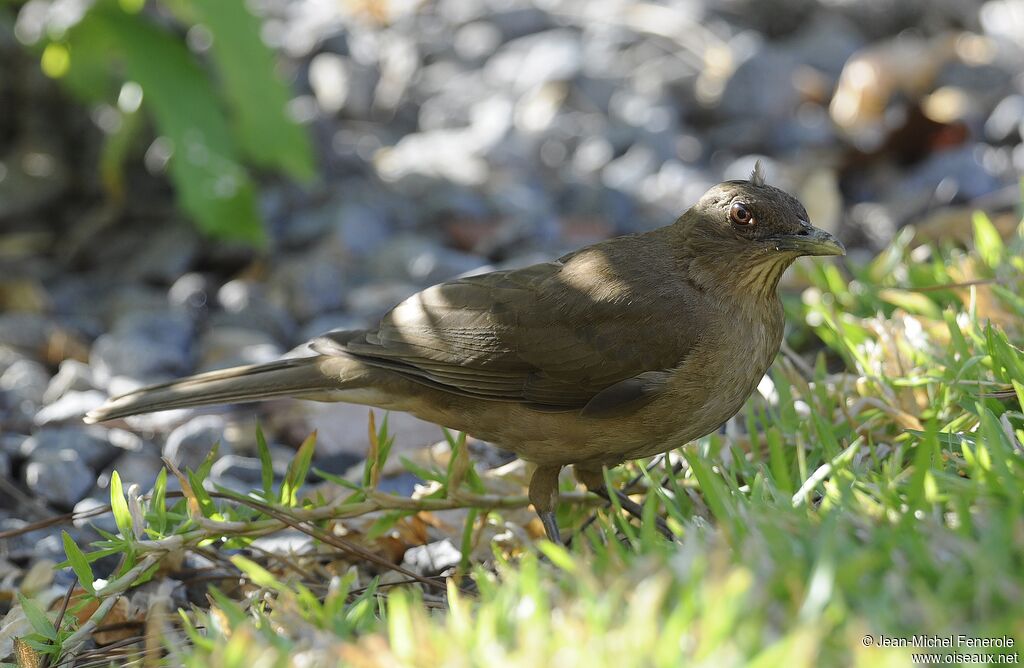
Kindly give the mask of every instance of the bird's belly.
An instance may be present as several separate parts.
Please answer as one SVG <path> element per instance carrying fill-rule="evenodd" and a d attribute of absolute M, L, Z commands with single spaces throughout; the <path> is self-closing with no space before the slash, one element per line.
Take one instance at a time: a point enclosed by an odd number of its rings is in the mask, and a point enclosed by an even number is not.
<path fill-rule="evenodd" d="M 773 361 L 775 351 L 756 351 L 744 364 L 738 364 L 734 356 L 709 354 L 703 357 L 700 365 L 683 365 L 674 375 L 670 391 L 646 408 L 649 440 L 626 453 L 625 459 L 645 457 L 661 453 L 713 432 L 737 413 L 751 395 Z"/>
<path fill-rule="evenodd" d="M 417 402 L 406 409 L 424 419 L 463 431 L 538 464 L 594 463 L 611 465 L 668 451 L 714 431 L 740 410 L 774 359 L 779 345 L 764 338 L 764 344 L 752 349 L 745 363 L 738 363 L 734 350 L 712 344 L 701 345 L 688 360 L 673 371 L 666 390 L 652 401 L 634 412 L 613 417 L 583 417 L 576 411 L 549 413 L 537 411 L 517 403 L 484 401 L 451 395 L 439 396 L 432 402 Z M 746 328 L 756 341 L 762 336 L 751 328 Z"/>

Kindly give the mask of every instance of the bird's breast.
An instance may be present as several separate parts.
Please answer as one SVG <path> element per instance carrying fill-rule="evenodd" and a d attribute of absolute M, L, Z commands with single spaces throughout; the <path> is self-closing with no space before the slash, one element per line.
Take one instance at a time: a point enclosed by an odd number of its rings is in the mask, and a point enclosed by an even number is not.
<path fill-rule="evenodd" d="M 781 344 L 782 326 L 781 313 L 776 317 L 753 318 L 734 313 L 712 322 L 689 355 L 671 374 L 667 392 L 649 407 L 648 421 L 653 432 L 657 431 L 666 442 L 645 444 L 628 454 L 630 458 L 649 456 L 713 432 L 741 409 L 773 362 Z"/>

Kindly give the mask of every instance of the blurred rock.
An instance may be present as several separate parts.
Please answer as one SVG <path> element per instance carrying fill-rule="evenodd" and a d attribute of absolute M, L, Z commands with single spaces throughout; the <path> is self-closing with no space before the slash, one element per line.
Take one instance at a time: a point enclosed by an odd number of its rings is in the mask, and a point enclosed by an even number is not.
<path fill-rule="evenodd" d="M 65 558 L 60 534 L 48 528 L 26 531 L 6 540 L 4 545 L 5 551 L 4 557 L 8 560 L 23 560 L 32 564 L 47 558 L 55 564 Z M 22 531 L 31 523 L 23 518 L 6 517 L 0 516 L 0 532 L 15 531 Z"/>
<path fill-rule="evenodd" d="M 65 360 L 60 364 L 57 374 L 50 379 L 43 396 L 43 402 L 52 403 L 72 391 L 82 392 L 95 389 L 92 371 L 88 365 L 74 360 Z"/>
<path fill-rule="evenodd" d="M 13 392 L 22 399 L 37 404 L 42 403 L 49 381 L 50 375 L 42 364 L 26 359 L 15 362 L 6 368 L 0 375 L 0 390 L 7 390 Z"/>
<path fill-rule="evenodd" d="M 1004 143 L 1018 141 L 1024 136 L 1024 95 L 1015 94 L 1006 97 L 999 102 L 992 111 L 985 123 L 984 130 L 987 138 L 996 143 Z"/>
<path fill-rule="evenodd" d="M 793 85 L 793 72 L 799 63 L 794 53 L 765 44 L 740 64 L 729 79 L 721 96 L 720 110 L 729 117 L 744 117 L 767 121 L 783 119 L 794 113 L 801 100 L 800 92 Z M 757 100 L 757 104 L 751 104 L 751 100 Z"/>
<path fill-rule="evenodd" d="M 298 337 L 299 340 L 308 341 L 329 331 L 338 330 L 366 329 L 370 324 L 369 320 L 343 312 L 336 312 L 319 316 L 305 325 Z"/>
<path fill-rule="evenodd" d="M 125 452 L 118 456 L 103 472 L 98 478 L 102 487 L 108 487 L 110 478 L 113 471 L 117 472 L 125 488 L 132 484 L 138 484 L 144 492 L 150 491 L 155 483 L 159 472 L 165 467 L 157 451 L 148 451 L 132 452 Z M 168 489 L 178 489 L 177 479 L 168 472 Z"/>
<path fill-rule="evenodd" d="M 127 262 L 121 263 L 117 266 L 117 275 L 122 278 L 132 276 L 142 280 L 168 284 L 176 280 L 190 268 L 198 255 L 200 243 L 199 237 L 194 226 L 182 220 L 175 220 L 147 226 L 142 243 L 132 242 L 130 251 L 127 256 Z"/>
<path fill-rule="evenodd" d="M 126 313 L 118 319 L 111 332 L 102 336 L 95 342 L 89 359 L 98 383 L 108 385 L 115 375 L 155 382 L 170 377 L 182 375 L 189 371 L 193 362 L 192 346 L 194 327 L 192 320 L 185 314 L 173 312 L 147 312 L 134 311 Z"/>
<path fill-rule="evenodd" d="M 864 149 L 874 148 L 882 138 L 885 113 L 893 96 L 900 95 L 912 101 L 919 99 L 933 84 L 938 73 L 954 54 L 956 35 L 942 34 L 927 40 L 907 35 L 876 43 L 862 50 L 849 59 L 844 67 L 830 105 L 831 117 L 835 123 Z"/>
<path fill-rule="evenodd" d="M 379 203 L 365 203 L 356 202 L 342 204 L 333 214 L 334 231 L 338 243 L 347 251 L 358 256 L 368 256 L 373 253 L 389 239 L 392 232 L 392 228 L 388 213 Z"/>
<path fill-rule="evenodd" d="M 346 260 L 339 250 L 323 244 L 311 252 L 281 259 L 269 280 L 269 297 L 279 308 L 287 308 L 295 319 L 304 321 L 326 311 L 337 309 L 343 304 L 346 281 L 345 267 Z"/>
<path fill-rule="evenodd" d="M 235 327 L 265 332 L 271 335 L 275 340 L 285 342 L 291 341 L 296 327 L 295 321 L 286 308 L 272 303 L 267 299 L 261 286 L 246 280 L 237 279 L 226 283 L 217 291 L 217 302 L 224 309 L 211 314 L 207 323 L 209 327 Z"/>
<path fill-rule="evenodd" d="M 461 553 L 447 538 L 441 541 L 421 546 L 412 547 L 405 551 L 402 566 L 424 576 L 433 576 L 440 575 L 447 569 L 458 565 L 462 557 Z"/>
<path fill-rule="evenodd" d="M 824 168 L 813 170 L 803 181 L 797 190 L 798 199 L 805 205 L 811 223 L 818 227 L 834 234 L 838 232 L 843 212 L 843 198 L 839 188 L 837 175 L 833 169 Z"/>
<path fill-rule="evenodd" d="M 382 282 L 361 286 L 350 290 L 346 296 L 346 306 L 351 313 L 356 316 L 372 322 L 377 320 L 401 301 L 413 294 L 421 288 L 414 284 L 390 282 Z"/>
<path fill-rule="evenodd" d="M 232 448 L 226 437 L 227 424 L 224 418 L 218 415 L 206 415 L 194 418 L 174 429 L 168 436 L 163 449 L 163 456 L 183 470 L 187 468 L 194 470 L 198 469 L 215 444 L 219 444 L 219 454 L 223 456 L 231 453 Z"/>
<path fill-rule="evenodd" d="M 91 496 L 82 499 L 74 504 L 73 511 L 76 518 L 73 525 L 78 528 L 94 527 L 112 534 L 117 534 L 119 530 L 113 514 L 106 509 L 109 505 L 109 496 L 102 498 Z"/>
<path fill-rule="evenodd" d="M 936 193 L 944 203 L 969 201 L 996 190 L 1002 185 L 999 179 L 989 171 L 983 159 L 985 148 L 981 145 L 966 145 L 961 147 L 936 152 L 924 162 L 910 170 L 890 197 L 897 200 L 912 198 L 918 193 L 922 195 Z"/>
<path fill-rule="evenodd" d="M 981 7 L 979 14 L 980 23 L 987 33 L 997 37 L 1003 38 L 1019 46 L 1024 38 L 1024 2 L 1020 0 L 990 0 Z"/>
<path fill-rule="evenodd" d="M 31 458 L 24 468 L 24 481 L 31 493 L 63 509 L 70 509 L 93 487 L 94 473 L 76 450 L 41 451 Z"/>
<path fill-rule="evenodd" d="M 244 457 L 236 455 L 225 455 L 213 464 L 211 471 L 211 477 L 213 481 L 222 484 L 238 491 L 245 491 L 261 488 L 262 480 L 262 470 L 260 460 L 254 457 Z M 236 487 L 234 483 L 240 483 L 242 487 Z"/>
<path fill-rule="evenodd" d="M 485 73 L 496 86 L 509 86 L 518 91 L 525 91 L 550 81 L 572 80 L 580 70 L 582 63 L 582 53 L 579 34 L 572 30 L 558 29 L 519 38 L 506 43 L 486 64 Z"/>
<path fill-rule="evenodd" d="M 404 235 L 395 238 L 385 245 L 377 254 L 370 272 L 373 278 L 383 281 L 396 280 L 406 280 L 425 286 L 443 281 L 473 270 L 486 263 L 481 258 L 442 247 L 436 243 L 421 237 L 410 235 Z"/>
<path fill-rule="evenodd" d="M 49 337 L 53 327 L 52 322 L 46 317 L 40 314 L 24 313 L 0 313 L 0 345 L 27 350 L 39 349 Z"/>
<path fill-rule="evenodd" d="M 204 312 L 208 309 L 217 291 L 216 283 L 209 277 L 199 273 L 192 272 L 183 274 L 174 281 L 168 292 L 168 301 L 173 307 L 177 307 L 192 315 Z"/>
<path fill-rule="evenodd" d="M 106 393 L 96 390 L 81 391 L 73 390 L 65 393 L 58 399 L 48 403 L 35 414 L 34 419 L 35 424 L 40 425 L 68 422 L 80 422 L 87 412 L 102 405 L 109 398 Z"/>
<path fill-rule="evenodd" d="M 327 403 L 297 401 L 288 403 L 287 410 L 276 414 L 273 419 L 277 433 L 287 433 L 292 440 L 299 441 L 315 430 L 318 434 L 317 453 L 324 457 L 338 453 L 347 453 L 361 458 L 365 456 L 369 444 L 367 430 L 369 413 L 373 409 L 378 427 L 384 418 L 384 411 L 366 406 L 343 403 Z M 392 458 L 396 461 L 400 454 L 414 451 L 437 442 L 442 433 L 440 426 L 420 420 L 407 413 L 391 412 L 387 414 L 388 424 L 388 433 L 395 437 Z"/>
<path fill-rule="evenodd" d="M 263 363 L 271 361 L 281 356 L 284 352 L 277 340 L 268 333 L 235 327 L 212 327 L 200 336 L 198 372 L 202 372 L 234 366 Z"/>
<path fill-rule="evenodd" d="M 0 179 L 0 221 L 17 217 L 22 217 L 58 199 L 70 183 L 66 159 L 47 142 L 26 141 L 25 144 L 0 157 L 0 161 L 4 166 L 4 178 Z"/>
<path fill-rule="evenodd" d="M 346 60 L 340 56 L 330 53 L 320 53 L 312 58 L 309 65 L 309 81 L 321 110 L 328 115 L 336 114 L 343 108 L 348 94 L 348 87 L 349 78 Z"/>
<path fill-rule="evenodd" d="M 86 426 L 53 427 L 42 427 L 21 444 L 21 455 L 30 459 L 40 460 L 43 456 L 58 455 L 65 453 L 74 452 L 83 464 L 97 470 L 114 459 L 120 451 L 119 447 L 111 442 L 109 430 L 96 426 Z M 92 475 L 90 474 L 90 483 L 92 483 Z"/>

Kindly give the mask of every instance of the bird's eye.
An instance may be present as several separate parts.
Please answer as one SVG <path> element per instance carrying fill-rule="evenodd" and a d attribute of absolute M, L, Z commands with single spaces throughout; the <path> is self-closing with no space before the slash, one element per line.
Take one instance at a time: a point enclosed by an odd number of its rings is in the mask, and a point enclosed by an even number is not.
<path fill-rule="evenodd" d="M 738 202 L 732 204 L 730 211 L 730 218 L 736 225 L 747 226 L 755 224 L 756 220 L 745 204 Z"/>

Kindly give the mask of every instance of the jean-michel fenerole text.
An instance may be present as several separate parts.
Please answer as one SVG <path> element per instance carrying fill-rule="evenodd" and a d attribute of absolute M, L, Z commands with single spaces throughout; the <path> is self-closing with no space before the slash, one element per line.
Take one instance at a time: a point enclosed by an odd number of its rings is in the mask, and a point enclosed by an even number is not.
<path fill-rule="evenodd" d="M 875 643 L 877 647 L 939 648 L 1012 648 L 1016 644 L 1014 638 L 1005 635 L 988 637 L 978 637 L 961 634 L 953 635 L 937 635 L 919 634 L 906 637 L 887 636 L 881 633 Z"/>

